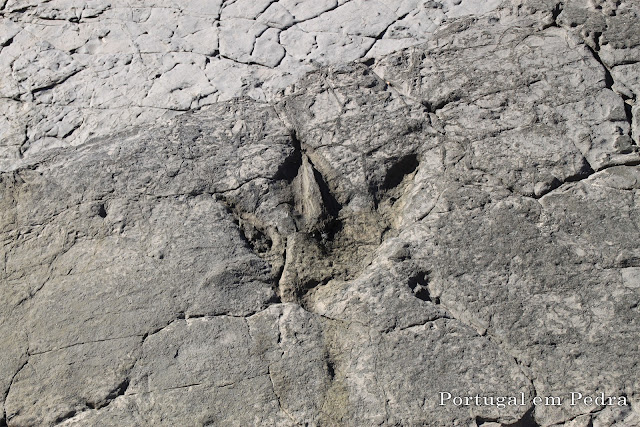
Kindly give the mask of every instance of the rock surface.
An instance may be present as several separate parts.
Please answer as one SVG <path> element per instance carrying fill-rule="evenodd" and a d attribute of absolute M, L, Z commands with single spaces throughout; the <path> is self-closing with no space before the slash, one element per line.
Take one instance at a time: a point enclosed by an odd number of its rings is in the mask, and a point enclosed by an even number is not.
<path fill-rule="evenodd" d="M 640 8 L 634 1 L 382 1 L 225 1 L 122 3 L 9 0 L 1 3 L 0 53 L 3 124 L 0 182 L 0 425 L 278 425 L 581 426 L 640 425 L 640 248 L 640 154 L 638 149 L 640 32 L 636 24 Z M 440 403 L 441 391 L 456 396 L 517 397 L 520 405 Z M 572 395 L 613 397 L 613 403 L 570 399 Z M 533 402 L 557 397 L 558 405 Z"/>
<path fill-rule="evenodd" d="M 114 121 L 128 127 L 164 120 L 182 112 L 239 96 L 248 96 L 258 100 L 268 100 L 305 73 L 322 66 L 344 63 L 361 58 L 371 58 L 424 41 L 447 19 L 487 12 L 497 7 L 500 0 L 449 0 L 441 3 L 418 0 L 198 0 L 185 3 L 165 0 L 123 1 L 10 0 L 0 2 L 0 107 L 2 113 L 0 127 L 0 170 L 7 168 L 18 159 L 51 148 L 80 144 L 92 137 L 112 134 Z"/>

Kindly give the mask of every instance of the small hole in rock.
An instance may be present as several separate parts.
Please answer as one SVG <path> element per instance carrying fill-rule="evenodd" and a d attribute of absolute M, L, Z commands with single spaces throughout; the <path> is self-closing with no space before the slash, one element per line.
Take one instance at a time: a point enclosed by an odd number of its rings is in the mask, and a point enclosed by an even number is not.
<path fill-rule="evenodd" d="M 97 213 L 99 217 L 104 218 L 108 215 L 107 214 L 104 204 L 100 204 L 98 207 L 98 209 Z"/>
<path fill-rule="evenodd" d="M 335 371 L 334 364 L 333 362 L 329 360 L 326 364 L 327 368 L 327 372 L 331 380 L 335 378 Z"/>
<path fill-rule="evenodd" d="M 396 187 L 401 183 L 405 176 L 414 172 L 418 166 L 419 163 L 416 155 L 409 155 L 402 158 L 389 169 L 384 179 L 383 188 L 387 190 Z"/>
<path fill-rule="evenodd" d="M 416 275 L 409 278 L 408 284 L 411 290 L 415 297 L 423 301 L 434 302 L 432 303 L 439 304 L 439 297 L 432 298 L 429 292 L 428 285 L 429 280 L 428 278 L 429 272 L 421 272 Z"/>

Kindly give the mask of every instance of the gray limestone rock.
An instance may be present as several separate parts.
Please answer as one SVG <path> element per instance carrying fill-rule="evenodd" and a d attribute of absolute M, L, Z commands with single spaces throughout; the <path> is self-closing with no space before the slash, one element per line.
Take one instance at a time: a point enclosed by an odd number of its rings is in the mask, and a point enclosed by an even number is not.
<path fill-rule="evenodd" d="M 640 312 L 640 153 L 638 149 L 638 52 L 637 5 L 630 1 L 557 2 L 542 0 L 472 1 L 460 0 L 221 1 L 124 3 L 8 0 L 0 3 L 0 89 L 2 109 L 0 146 L 0 425 L 120 426 L 125 425 L 196 425 L 602 426 L 640 424 Z"/>
<path fill-rule="evenodd" d="M 0 170 L 7 170 L 23 157 L 54 148 L 76 146 L 92 138 L 112 134 L 110 123 L 119 122 L 123 129 L 147 124 L 224 100 L 244 96 L 259 100 L 272 99 L 289 84 L 321 65 L 334 65 L 366 58 L 376 58 L 393 51 L 425 41 L 448 18 L 479 15 L 498 8 L 499 0 L 488 0 L 477 3 L 470 0 L 445 2 L 360 0 L 298 0 L 276 1 L 212 0 L 190 1 L 184 4 L 166 0 L 147 0 L 133 4 L 120 0 L 108 2 L 95 0 L 86 2 L 52 1 L 43 2 L 11 1 L 3 5 L 0 26 Z"/>

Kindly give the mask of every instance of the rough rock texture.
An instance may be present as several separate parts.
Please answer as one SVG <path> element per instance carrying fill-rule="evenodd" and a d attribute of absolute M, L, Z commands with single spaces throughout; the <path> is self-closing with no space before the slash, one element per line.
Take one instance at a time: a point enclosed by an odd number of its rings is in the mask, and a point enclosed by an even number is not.
<path fill-rule="evenodd" d="M 1 0 L 0 8 L 0 171 L 20 158 L 55 147 L 81 144 L 91 137 L 113 134 L 113 122 L 131 126 L 163 120 L 180 113 L 241 95 L 260 100 L 270 99 L 279 91 L 305 73 L 321 66 L 342 63 L 362 58 L 372 58 L 428 39 L 441 23 L 460 16 L 482 13 L 495 9 L 501 1 L 448 0 L 441 2 L 414 0 L 203 0 L 183 2 L 164 0 L 125 1 Z"/>
<path fill-rule="evenodd" d="M 640 155 L 637 143 L 640 45 L 639 4 L 629 1 L 381 1 L 214 1 L 142 4 L 8 1 L 2 3 L 4 25 L 0 31 L 4 125 L 0 143 L 4 150 L 0 186 L 0 425 L 231 425 L 628 426 L 640 425 L 640 248 Z M 440 405 L 440 391 L 456 396 L 517 396 L 525 405 Z M 613 396 L 615 405 L 571 400 L 571 393 Z M 560 397 L 559 405 L 532 404 L 535 398 Z"/>

